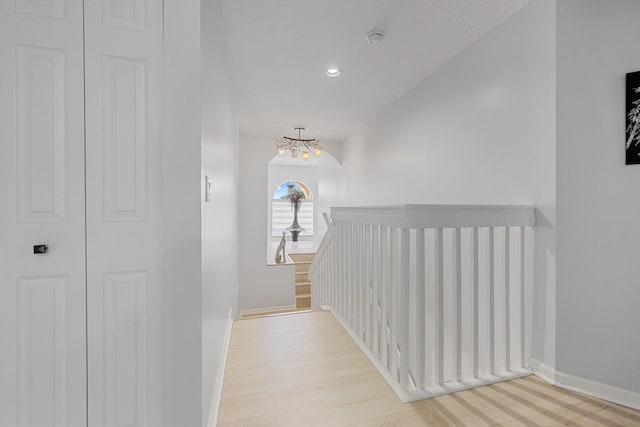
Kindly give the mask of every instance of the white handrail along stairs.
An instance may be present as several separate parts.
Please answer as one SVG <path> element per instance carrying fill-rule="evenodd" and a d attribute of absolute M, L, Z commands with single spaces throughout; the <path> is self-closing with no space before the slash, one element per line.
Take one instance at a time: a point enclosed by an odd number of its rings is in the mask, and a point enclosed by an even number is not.
<path fill-rule="evenodd" d="M 309 270 L 313 307 L 331 310 L 402 400 L 406 402 L 448 393 L 530 374 L 527 364 L 530 338 L 530 292 L 533 261 L 533 228 L 535 224 L 535 208 L 531 206 L 441 205 L 405 205 L 391 207 L 331 208 L 332 221 Z"/>

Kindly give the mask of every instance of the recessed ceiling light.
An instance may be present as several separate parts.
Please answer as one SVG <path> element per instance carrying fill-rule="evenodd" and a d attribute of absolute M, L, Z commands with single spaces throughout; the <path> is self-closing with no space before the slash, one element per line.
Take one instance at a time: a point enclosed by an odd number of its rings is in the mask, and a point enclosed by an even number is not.
<path fill-rule="evenodd" d="M 334 78 L 338 77 L 341 75 L 341 71 L 339 68 L 331 67 L 326 69 L 325 74 L 327 77 Z"/>

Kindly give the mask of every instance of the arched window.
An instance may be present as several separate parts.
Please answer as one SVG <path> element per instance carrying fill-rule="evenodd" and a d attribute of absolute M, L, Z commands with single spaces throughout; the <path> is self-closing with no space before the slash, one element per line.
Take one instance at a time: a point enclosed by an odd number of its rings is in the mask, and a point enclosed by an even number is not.
<path fill-rule="evenodd" d="M 272 198 L 272 222 L 271 233 L 273 237 L 280 237 L 283 231 L 293 223 L 294 211 L 289 199 L 289 193 L 291 190 L 302 193 L 303 195 L 298 213 L 298 222 L 301 227 L 305 229 L 300 235 L 303 236 L 309 236 L 313 235 L 314 229 L 314 217 L 313 194 L 307 185 L 300 181 L 291 180 L 282 183 L 274 190 Z"/>

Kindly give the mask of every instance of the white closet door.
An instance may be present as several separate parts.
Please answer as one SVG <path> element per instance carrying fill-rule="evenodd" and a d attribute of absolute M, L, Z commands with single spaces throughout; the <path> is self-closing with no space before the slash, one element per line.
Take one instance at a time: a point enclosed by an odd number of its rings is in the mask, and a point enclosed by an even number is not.
<path fill-rule="evenodd" d="M 75 0 L 0 0 L 0 427 L 33 426 L 73 427 L 86 426 L 85 236 L 84 168 L 83 49 L 82 37 L 83 27 L 82 2 Z M 32 247 L 37 244 L 48 244 L 48 253 L 34 256 Z"/>
<path fill-rule="evenodd" d="M 85 62 L 86 70 L 87 230 L 88 356 L 89 426 L 122 427 L 161 426 L 161 309 L 161 189 L 160 184 L 161 144 L 160 135 L 162 111 L 162 2 L 157 0 L 85 0 Z"/>

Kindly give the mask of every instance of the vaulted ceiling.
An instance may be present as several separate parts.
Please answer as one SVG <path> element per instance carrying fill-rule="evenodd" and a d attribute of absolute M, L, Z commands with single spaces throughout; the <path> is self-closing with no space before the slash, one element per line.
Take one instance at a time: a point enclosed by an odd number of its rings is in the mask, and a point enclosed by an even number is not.
<path fill-rule="evenodd" d="M 274 137 L 293 134 L 291 127 L 300 124 L 308 127 L 307 136 L 323 139 L 342 140 L 361 122 L 372 118 L 453 57 L 510 17 L 525 5 L 529 0 L 223 0 L 223 5 L 235 110 L 241 133 Z M 368 45 L 365 35 L 374 28 L 386 33 L 383 42 L 375 48 Z M 324 73 L 328 66 L 339 67 L 343 72 L 339 78 L 327 78 Z"/>

